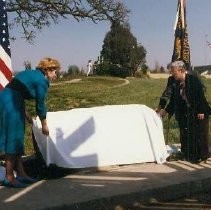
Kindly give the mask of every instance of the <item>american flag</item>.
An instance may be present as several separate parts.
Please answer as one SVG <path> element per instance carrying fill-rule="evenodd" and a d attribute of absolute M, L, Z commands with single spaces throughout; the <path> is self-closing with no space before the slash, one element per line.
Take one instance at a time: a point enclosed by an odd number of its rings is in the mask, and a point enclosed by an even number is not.
<path fill-rule="evenodd" d="M 0 0 L 0 90 L 4 88 L 8 82 L 12 79 L 11 57 L 10 46 L 9 40 L 8 25 L 7 21 L 6 4 L 6 0 Z"/>
<path fill-rule="evenodd" d="M 178 0 L 177 12 L 174 30 L 175 30 L 175 36 L 173 53 L 172 58 L 172 62 L 176 60 L 183 60 L 186 65 L 186 67 L 189 71 L 191 66 L 190 61 L 190 49 L 188 39 L 187 27 L 186 18 L 186 1 L 184 0 Z"/>

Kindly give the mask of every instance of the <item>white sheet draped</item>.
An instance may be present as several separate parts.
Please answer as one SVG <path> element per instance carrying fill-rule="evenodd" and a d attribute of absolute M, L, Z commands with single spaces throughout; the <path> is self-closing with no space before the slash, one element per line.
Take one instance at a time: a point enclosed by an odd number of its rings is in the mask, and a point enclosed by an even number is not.
<path fill-rule="evenodd" d="M 43 135 L 41 131 L 41 124 L 38 118 L 33 122 L 33 132 L 39 148 L 47 165 L 54 164 L 61 167 L 70 168 L 99 167 L 120 164 L 129 164 L 147 162 L 154 162 L 161 163 L 165 162 L 168 156 L 164 140 L 162 121 L 155 111 L 144 105 L 133 104 L 135 105 L 112 105 L 89 108 L 78 108 L 67 111 L 49 112 L 47 113 L 47 117 L 50 133 L 48 137 Z"/>

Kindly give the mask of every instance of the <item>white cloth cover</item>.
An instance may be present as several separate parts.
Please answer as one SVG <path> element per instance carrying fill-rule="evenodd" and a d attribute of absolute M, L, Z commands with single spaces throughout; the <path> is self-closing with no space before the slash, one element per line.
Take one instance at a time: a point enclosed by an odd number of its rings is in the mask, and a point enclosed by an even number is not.
<path fill-rule="evenodd" d="M 165 162 L 168 156 L 164 140 L 162 121 L 155 111 L 144 105 L 134 104 L 136 105 L 112 105 L 89 108 L 78 108 L 67 111 L 49 112 L 47 114 L 48 125 L 50 133 L 48 137 L 42 134 L 41 129 L 41 122 L 37 117 L 33 124 L 33 132 L 40 151 L 47 165 L 51 164 L 55 164 L 60 167 L 69 168 L 100 167 L 105 166 L 125 164 L 130 164 L 148 162 L 154 162 L 161 163 Z"/>

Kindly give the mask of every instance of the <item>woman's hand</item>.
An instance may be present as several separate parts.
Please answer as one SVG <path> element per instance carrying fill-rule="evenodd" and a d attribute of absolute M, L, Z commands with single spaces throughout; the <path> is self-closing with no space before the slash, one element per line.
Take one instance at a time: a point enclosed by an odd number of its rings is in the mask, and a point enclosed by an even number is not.
<path fill-rule="evenodd" d="M 41 121 L 42 127 L 42 132 L 43 134 L 48 136 L 49 134 L 49 129 L 47 125 L 47 121 L 48 120 L 44 119 Z"/>
<path fill-rule="evenodd" d="M 42 132 L 43 134 L 48 136 L 49 134 L 49 130 L 47 125 L 43 126 L 42 127 Z"/>

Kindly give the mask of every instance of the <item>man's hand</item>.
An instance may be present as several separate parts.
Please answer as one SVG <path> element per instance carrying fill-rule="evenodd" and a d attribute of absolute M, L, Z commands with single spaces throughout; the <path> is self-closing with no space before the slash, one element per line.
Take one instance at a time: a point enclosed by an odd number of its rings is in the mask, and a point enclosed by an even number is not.
<path fill-rule="evenodd" d="M 158 112 L 157 112 L 160 116 L 161 117 L 163 118 L 163 116 L 164 118 L 167 113 L 164 109 L 162 109 Z"/>
<path fill-rule="evenodd" d="M 204 114 L 198 114 L 197 116 L 199 120 L 203 120 L 204 118 Z"/>
<path fill-rule="evenodd" d="M 155 112 L 159 113 L 161 110 L 161 106 L 159 104 L 159 106 L 155 108 Z"/>

